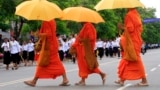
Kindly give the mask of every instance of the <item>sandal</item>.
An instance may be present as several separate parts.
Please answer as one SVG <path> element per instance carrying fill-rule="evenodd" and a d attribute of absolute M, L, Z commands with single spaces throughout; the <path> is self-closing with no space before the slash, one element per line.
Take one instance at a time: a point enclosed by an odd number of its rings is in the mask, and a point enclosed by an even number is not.
<path fill-rule="evenodd" d="M 148 83 L 143 83 L 141 82 L 136 85 L 140 86 L 148 86 Z"/>
<path fill-rule="evenodd" d="M 67 82 L 63 82 L 60 84 L 58 85 L 61 86 L 70 86 L 70 84 L 68 84 L 68 80 Z"/>
<path fill-rule="evenodd" d="M 83 82 L 77 82 L 79 83 L 75 83 L 75 85 L 79 86 L 83 86 L 87 85 Z"/>
<path fill-rule="evenodd" d="M 35 87 L 35 83 L 34 83 L 31 81 L 24 81 L 25 84 L 30 86 Z"/>
<path fill-rule="evenodd" d="M 123 86 L 124 84 L 124 82 L 119 80 L 117 81 L 115 81 L 115 83 L 120 85 Z"/>

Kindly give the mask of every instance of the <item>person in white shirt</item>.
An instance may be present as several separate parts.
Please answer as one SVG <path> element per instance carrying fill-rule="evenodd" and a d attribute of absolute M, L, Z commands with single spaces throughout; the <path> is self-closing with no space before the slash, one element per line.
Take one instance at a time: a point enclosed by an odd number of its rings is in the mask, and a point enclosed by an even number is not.
<path fill-rule="evenodd" d="M 97 48 L 98 52 L 98 56 L 100 57 L 100 61 L 104 55 L 104 42 L 99 38 L 97 42 L 96 43 Z"/>
<path fill-rule="evenodd" d="M 61 41 L 59 40 L 58 39 L 59 44 L 59 48 L 58 52 L 60 57 L 60 60 L 63 61 L 64 57 L 63 45 Z"/>
<path fill-rule="evenodd" d="M 105 52 L 105 56 L 108 57 L 109 55 L 109 41 L 106 40 L 104 43 Z"/>
<path fill-rule="evenodd" d="M 63 49 L 65 56 L 65 58 L 71 58 L 71 55 L 69 53 L 69 43 L 67 38 L 63 39 L 63 41 L 64 41 L 62 45 L 63 45 Z"/>
<path fill-rule="evenodd" d="M 113 41 L 111 40 L 110 39 L 108 43 L 109 49 L 109 53 L 110 57 L 113 57 Z"/>
<path fill-rule="evenodd" d="M 10 48 L 11 57 L 13 64 L 12 70 L 17 69 L 18 69 L 18 65 L 20 62 L 20 58 L 19 54 L 20 54 L 19 42 L 14 39 L 16 38 L 12 37 L 11 36 L 11 41 L 9 42 Z"/>
<path fill-rule="evenodd" d="M 10 58 L 10 51 L 9 42 L 8 38 L 4 38 L 4 42 L 2 43 L 1 48 L 3 48 L 3 64 L 7 65 L 6 66 L 6 70 L 10 69 L 9 68 L 9 65 L 11 61 Z"/>
<path fill-rule="evenodd" d="M 117 50 L 118 58 L 120 58 L 120 38 L 119 34 L 116 38 Z"/>
<path fill-rule="evenodd" d="M 72 34 L 69 40 L 69 50 L 71 46 L 75 41 L 75 37 L 76 39 L 77 34 Z M 75 62 L 76 64 L 76 60 L 75 55 L 71 55 L 69 52 L 68 55 L 69 53 L 74 64 Z"/>
<path fill-rule="evenodd" d="M 29 43 L 27 45 L 28 59 L 30 61 L 31 61 L 32 66 L 33 65 L 35 53 L 34 50 L 34 44 L 32 40 L 29 40 Z"/>
<path fill-rule="evenodd" d="M 24 66 L 27 66 L 28 60 L 27 53 L 28 49 L 28 45 L 26 41 L 23 41 L 22 48 L 22 56 L 24 60 L 24 64 L 25 62 Z"/>

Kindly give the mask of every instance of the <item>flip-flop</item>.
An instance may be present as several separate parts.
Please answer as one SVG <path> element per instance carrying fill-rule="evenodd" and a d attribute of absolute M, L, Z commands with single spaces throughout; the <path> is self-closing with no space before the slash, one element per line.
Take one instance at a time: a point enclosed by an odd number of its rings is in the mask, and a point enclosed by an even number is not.
<path fill-rule="evenodd" d="M 125 84 L 123 82 L 118 80 L 119 81 L 115 81 L 115 83 L 120 85 L 123 86 Z"/>
<path fill-rule="evenodd" d="M 149 86 L 148 83 L 143 83 L 141 82 L 136 85 L 140 86 Z"/>
<path fill-rule="evenodd" d="M 29 81 L 24 81 L 25 84 L 30 86 L 35 87 L 35 84 L 34 84 Z"/>
<path fill-rule="evenodd" d="M 85 86 L 87 84 L 80 82 L 76 83 L 75 84 L 75 85 L 80 86 Z"/>
<path fill-rule="evenodd" d="M 60 86 L 69 86 L 71 85 L 67 83 L 69 82 L 65 83 L 62 83 L 58 85 Z"/>

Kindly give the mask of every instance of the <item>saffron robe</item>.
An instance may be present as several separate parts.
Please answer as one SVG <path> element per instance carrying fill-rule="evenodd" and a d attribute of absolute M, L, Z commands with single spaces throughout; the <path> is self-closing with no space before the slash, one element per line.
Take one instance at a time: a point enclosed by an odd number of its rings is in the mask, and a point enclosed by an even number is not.
<path fill-rule="evenodd" d="M 142 24 L 140 16 L 136 10 L 137 9 L 132 9 L 126 14 L 125 19 L 125 30 L 123 35 L 121 36 L 120 43 L 121 46 L 123 51 L 122 52 L 122 58 L 119 63 L 118 70 L 118 75 L 121 80 L 134 80 L 141 79 L 146 77 L 145 74 L 144 66 L 140 55 L 141 50 L 142 42 L 141 34 L 143 30 L 142 28 Z M 134 50 L 136 54 L 137 60 L 133 62 L 131 61 L 126 60 L 125 57 L 126 56 L 125 49 L 127 47 L 126 45 L 128 38 L 127 40 L 128 36 L 127 38 L 126 33 L 127 32 L 132 42 L 134 48 L 132 49 Z M 132 51 L 128 51 L 131 53 L 132 55 Z"/>
<path fill-rule="evenodd" d="M 39 36 L 40 34 L 40 38 L 46 37 L 46 42 L 48 46 L 49 50 L 49 56 L 44 56 L 45 57 L 47 58 L 48 57 L 49 63 L 48 65 L 44 67 L 45 66 L 41 66 L 37 65 L 36 70 L 35 77 L 42 78 L 57 78 L 55 77 L 60 76 L 65 73 L 65 70 L 63 65 L 61 61 L 60 60 L 58 52 L 58 41 L 56 35 L 56 22 L 53 20 L 49 21 L 43 21 L 40 31 Z M 38 64 L 41 59 L 39 58 L 43 57 L 43 53 L 42 55 L 43 51 L 44 50 L 41 50 L 39 56 L 37 64 Z"/>
<path fill-rule="evenodd" d="M 87 78 L 89 74 L 94 73 L 98 73 L 102 72 L 98 69 L 98 63 L 94 53 L 94 49 L 96 40 L 96 31 L 94 27 L 91 23 L 87 22 L 88 23 L 85 23 L 77 36 L 75 41 L 72 45 L 72 48 L 75 48 L 78 65 L 79 71 L 79 76 L 83 78 Z M 89 51 L 89 52 L 87 51 L 88 49 Z"/>

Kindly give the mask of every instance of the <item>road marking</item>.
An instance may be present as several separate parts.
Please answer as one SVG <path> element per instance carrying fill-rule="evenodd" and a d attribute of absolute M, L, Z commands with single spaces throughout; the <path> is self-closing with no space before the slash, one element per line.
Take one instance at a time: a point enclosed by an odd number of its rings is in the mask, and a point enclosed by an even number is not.
<path fill-rule="evenodd" d="M 160 67 L 160 64 L 157 66 Z"/>
<path fill-rule="evenodd" d="M 126 85 L 121 87 L 115 90 L 123 90 L 128 87 L 133 85 L 131 84 L 126 84 Z"/>
<path fill-rule="evenodd" d="M 158 68 L 153 68 L 150 70 L 151 72 L 156 70 Z"/>
<path fill-rule="evenodd" d="M 1 83 L 0 82 L 0 87 L 1 87 L 14 84 L 18 83 L 23 82 L 26 80 L 33 78 L 31 77 L 32 78 L 27 78 L 15 80 L 7 82 Z M 78 70 L 78 68 L 73 68 L 75 69 L 66 70 L 66 72 L 73 72 Z M 100 64 L 101 65 L 103 66 L 104 65 L 116 62 L 118 61 L 116 60 L 117 61 L 113 61 Z"/>
<path fill-rule="evenodd" d="M 25 78 L 23 79 L 22 79 L 11 81 L 3 83 L 0 83 L 0 86 L 4 86 L 13 84 L 22 82 L 31 78 Z"/>

